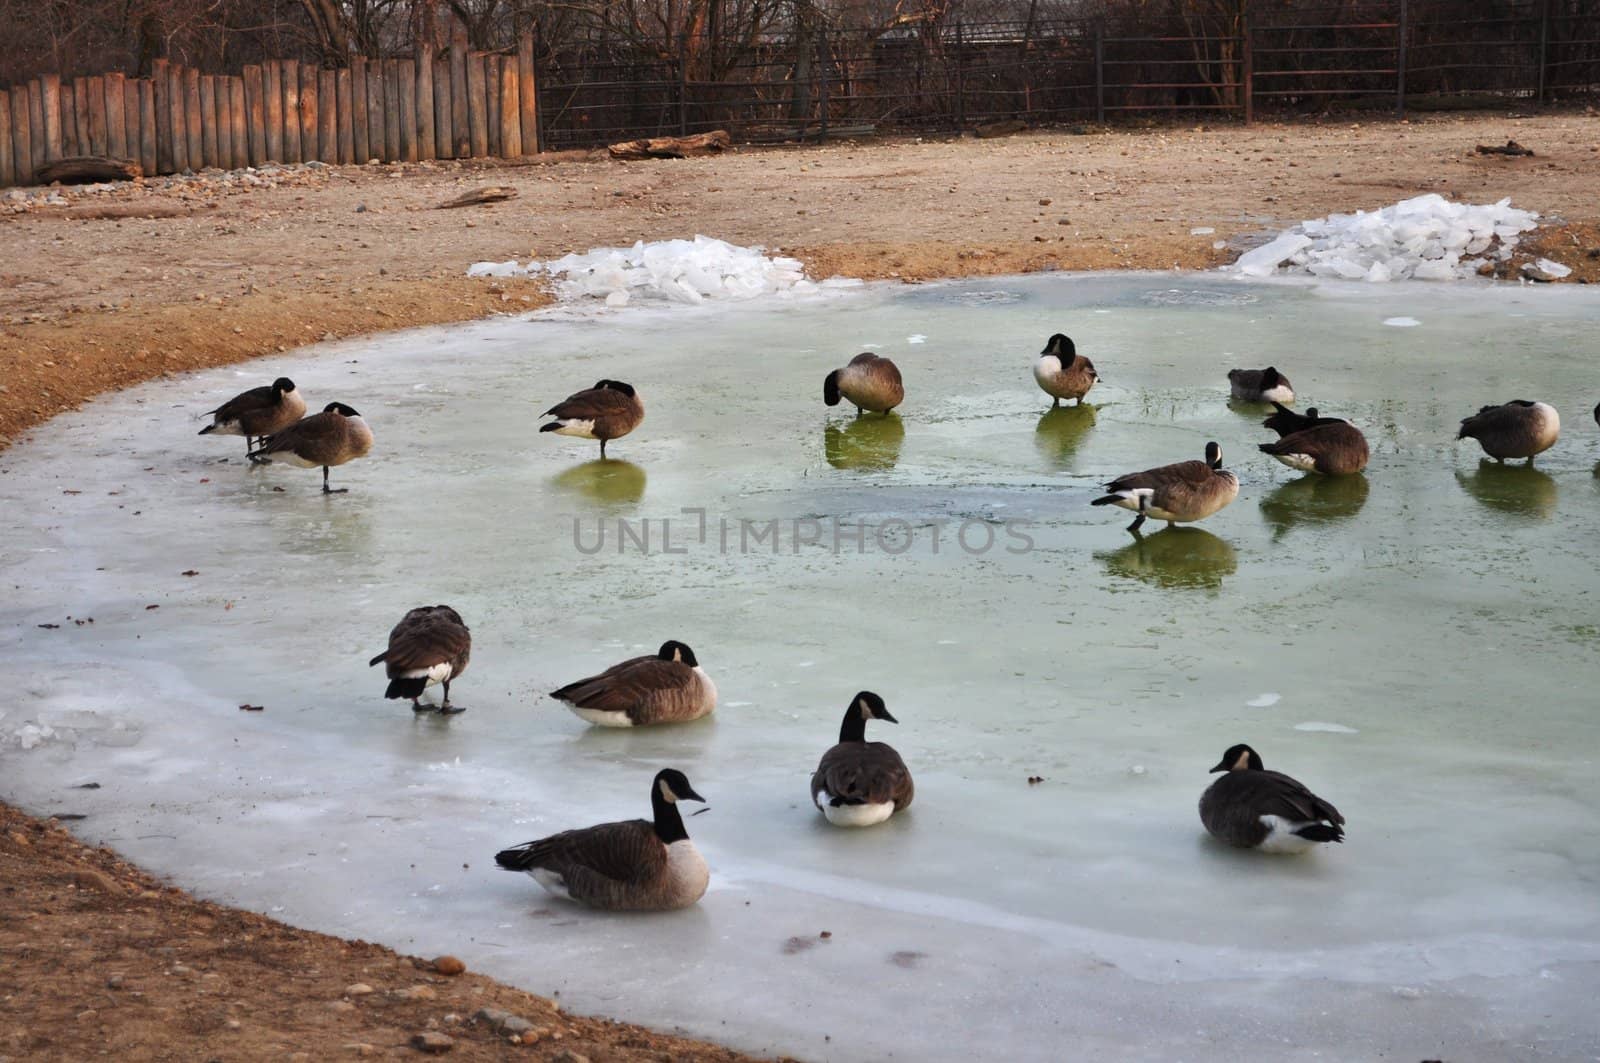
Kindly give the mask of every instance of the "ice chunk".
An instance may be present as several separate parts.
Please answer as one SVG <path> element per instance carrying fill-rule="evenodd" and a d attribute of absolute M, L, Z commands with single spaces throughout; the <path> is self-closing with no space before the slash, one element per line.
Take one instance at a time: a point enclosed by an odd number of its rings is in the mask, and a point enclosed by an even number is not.
<path fill-rule="evenodd" d="M 1270 275 L 1282 263 L 1298 252 L 1311 246 L 1314 241 L 1308 236 L 1291 232 L 1282 234 L 1267 244 L 1246 253 L 1237 260 L 1233 268 L 1244 275 L 1262 277 Z"/>
<path fill-rule="evenodd" d="M 1403 328 L 1416 327 L 1422 323 L 1414 317 L 1404 316 L 1386 318 L 1382 323 L 1386 326 Z"/>
<path fill-rule="evenodd" d="M 1572 272 L 1569 267 L 1546 258 L 1539 258 L 1534 264 L 1538 271 L 1552 278 L 1564 278 Z"/>

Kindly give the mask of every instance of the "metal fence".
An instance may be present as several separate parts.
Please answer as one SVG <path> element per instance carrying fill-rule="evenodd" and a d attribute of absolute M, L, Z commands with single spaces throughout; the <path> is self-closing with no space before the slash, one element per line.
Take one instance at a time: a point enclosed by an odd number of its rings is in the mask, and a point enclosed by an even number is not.
<path fill-rule="evenodd" d="M 1182 18 L 1084 19 L 924 24 L 886 33 L 822 28 L 767 40 L 708 79 L 691 77 L 685 40 L 594 39 L 541 52 L 539 65 L 542 130 L 548 147 L 577 147 L 627 137 L 682 134 L 726 127 L 736 139 L 754 142 L 883 130 L 953 130 L 1010 119 L 1034 123 L 1105 121 L 1142 113 L 1229 114 L 1249 121 L 1258 112 L 1301 113 L 1343 106 L 1404 109 L 1456 100 L 1541 102 L 1600 94 L 1600 3 L 1553 10 L 1549 0 L 1511 0 L 1482 15 L 1456 0 L 1383 0 L 1322 9 L 1278 8 L 1220 27 Z"/>

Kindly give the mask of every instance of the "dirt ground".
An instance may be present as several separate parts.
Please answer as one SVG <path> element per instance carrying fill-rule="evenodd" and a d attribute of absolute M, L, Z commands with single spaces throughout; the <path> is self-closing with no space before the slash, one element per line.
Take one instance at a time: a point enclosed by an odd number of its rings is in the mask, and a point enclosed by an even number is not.
<path fill-rule="evenodd" d="M 1306 124 L 1028 132 L 1004 139 L 907 140 L 751 150 L 720 158 L 621 164 L 598 154 L 563 154 L 516 164 L 441 164 L 295 169 L 270 188 L 213 175 L 91 191 L 62 190 L 55 205 L 0 197 L 0 446 L 99 393 L 169 373 L 263 356 L 327 338 L 527 310 L 548 298 L 530 282 L 464 278 L 472 261 L 538 258 L 635 240 L 708 235 L 799 256 L 814 276 L 920 279 L 1055 269 L 1205 268 L 1229 261 L 1250 238 L 1329 212 L 1378 207 L 1427 191 L 1481 203 L 1503 198 L 1551 217 L 1528 248 L 1574 268 L 1573 280 L 1600 282 L 1600 117 L 1572 113 L 1526 117 L 1489 115 Z M 362 1054 L 417 1056 L 410 1038 L 426 1031 L 451 1037 L 453 1059 L 733 1060 L 735 1053 L 621 1025 L 566 1016 L 546 1001 L 469 974 L 450 978 L 379 947 L 325 937 L 191 898 L 61 831 L 0 804 L 0 1063 L 33 1059 L 317 1060 Z M 519 1046 L 474 1016 L 486 1006 L 525 1017 L 542 1033 Z M 515 188 L 517 197 L 495 205 L 439 211 L 435 205 L 485 184 Z M 1532 158 L 1481 157 L 1473 148 L 1513 138 L 1536 151 Z"/>

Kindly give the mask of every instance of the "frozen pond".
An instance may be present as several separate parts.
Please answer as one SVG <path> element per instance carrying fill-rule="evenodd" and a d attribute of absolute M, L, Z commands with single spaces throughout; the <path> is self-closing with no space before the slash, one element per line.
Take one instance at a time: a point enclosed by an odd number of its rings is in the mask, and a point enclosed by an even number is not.
<path fill-rule="evenodd" d="M 1591 1059 L 1600 1053 L 1600 811 L 1596 649 L 1600 629 L 1600 446 L 1589 410 L 1600 395 L 1600 292 L 1577 288 L 1269 284 L 1150 274 L 987 280 L 724 307 L 492 322 L 315 348 L 268 362 L 150 383 L 56 420 L 1 457 L 0 794 L 37 813 L 84 813 L 77 830 L 208 896 L 425 955 L 443 952 L 574 1007 L 809 1059 Z M 693 910 L 653 917 L 598 916 L 560 903 L 492 864 L 495 849 L 567 827 L 647 813 L 648 778 L 662 764 L 682 767 L 713 809 L 687 823 L 714 870 L 711 893 Z M 1348 816 L 1347 844 L 1297 859 L 1226 851 L 1204 837 L 1194 806 L 1221 751 L 1240 740 L 1313 787 Z M 372 457 L 333 471 L 349 495 L 322 497 L 317 471 L 245 468 L 240 439 L 196 438 L 199 412 L 278 373 L 292 376 L 315 409 L 336 398 L 362 411 L 378 437 Z M 720 711 L 701 723 L 634 733 L 592 730 L 542 693 L 670 637 L 689 643 L 722 691 Z M 916 806 L 874 831 L 836 831 L 808 806 L 807 779 L 853 692 L 877 690 L 902 724 L 870 732 L 897 745 L 917 778 Z M 1374 446 L 1364 478 L 1307 480 L 1256 453 L 1261 410 L 1229 407 L 1225 370 L 1275 363 L 1307 404 L 1355 420 Z M 465 715 L 416 719 L 366 663 L 405 608 L 453 603 L 475 632 L 472 667 L 451 691 Z M 1099 480 L 1199 454 L 1211 438 L 1244 481 L 1239 500 L 1198 529 L 1129 538 L 1126 511 L 1090 508 Z M 1451 441 L 1460 416 L 1507 398 L 1545 399 L 1563 413 L 1565 436 L 1530 469 L 1481 466 L 1476 445 Z M 599 464 L 596 444 L 536 433 L 538 410 L 604 376 L 638 386 L 648 417 Z M 856 420 L 821 405 L 822 376 L 868 346 L 900 363 L 909 395 L 896 421 Z M 1101 370 L 1093 409 L 1052 411 L 1028 369 L 1052 331 L 1068 331 Z"/>

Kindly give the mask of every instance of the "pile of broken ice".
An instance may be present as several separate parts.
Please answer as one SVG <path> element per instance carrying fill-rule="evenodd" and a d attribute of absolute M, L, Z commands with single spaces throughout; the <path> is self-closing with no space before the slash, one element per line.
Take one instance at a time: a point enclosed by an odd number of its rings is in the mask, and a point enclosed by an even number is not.
<path fill-rule="evenodd" d="M 1290 272 L 1307 272 L 1321 277 L 1378 282 L 1406 279 L 1445 280 L 1473 276 L 1484 260 L 1508 260 L 1520 234 L 1536 228 L 1537 213 L 1511 208 L 1509 198 L 1488 205 L 1456 204 L 1437 194 L 1427 194 L 1372 212 L 1359 211 L 1306 221 L 1240 257 L 1231 268 L 1244 276 L 1265 277 L 1283 268 Z"/>
<path fill-rule="evenodd" d="M 812 291 L 820 286 L 805 277 L 801 262 L 791 258 L 765 256 L 760 248 L 743 247 L 699 235 L 693 239 L 635 243 L 631 248 L 598 248 L 547 262 L 531 261 L 524 267 L 515 260 L 503 263 L 481 262 L 469 267 L 468 276 L 490 277 L 547 275 L 558 279 L 557 292 L 562 299 L 603 298 L 608 306 L 623 306 L 638 298 L 697 304 L 709 299 L 746 299 L 770 293 Z M 828 288 L 861 283 L 836 278 L 819 285 Z"/>

